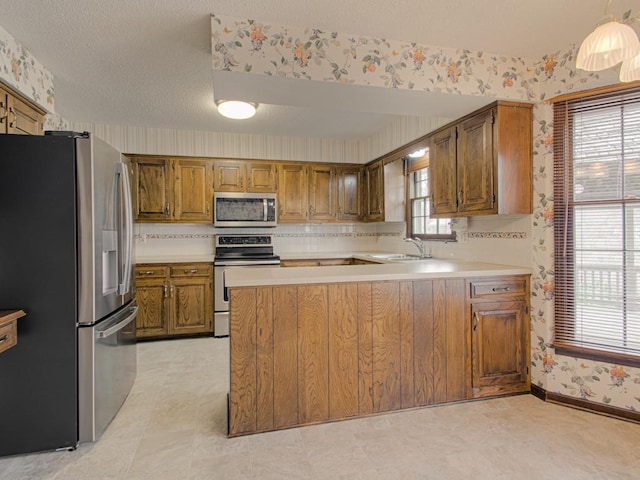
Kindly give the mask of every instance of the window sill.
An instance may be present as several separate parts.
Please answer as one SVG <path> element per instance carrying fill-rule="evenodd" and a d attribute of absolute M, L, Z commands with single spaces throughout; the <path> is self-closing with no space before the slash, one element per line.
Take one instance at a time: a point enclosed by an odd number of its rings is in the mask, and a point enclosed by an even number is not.
<path fill-rule="evenodd" d="M 588 348 L 580 346 L 567 344 L 556 344 L 554 346 L 556 354 L 580 358 L 590 360 L 599 361 L 632 367 L 640 367 L 640 355 L 628 354 L 592 348 Z"/>

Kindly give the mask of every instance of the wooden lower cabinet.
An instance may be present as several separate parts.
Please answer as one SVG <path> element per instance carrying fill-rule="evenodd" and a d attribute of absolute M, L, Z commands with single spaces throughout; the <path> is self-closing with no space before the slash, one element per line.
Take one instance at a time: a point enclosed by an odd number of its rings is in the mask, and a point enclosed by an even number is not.
<path fill-rule="evenodd" d="M 230 289 L 231 314 L 230 327 L 231 368 L 229 407 L 229 435 L 238 435 L 414 407 L 461 400 L 471 397 L 470 336 L 465 314 L 465 282 L 462 278 L 420 281 L 343 283 Z"/>
<path fill-rule="evenodd" d="M 472 335 L 472 388 L 474 397 L 490 396 L 511 393 L 530 391 L 530 341 L 528 305 L 529 289 L 528 277 L 512 277 L 499 279 L 469 281 L 469 310 Z"/>
<path fill-rule="evenodd" d="M 139 309 L 136 326 L 137 330 L 137 338 L 162 338 L 189 335 L 213 333 L 213 275 L 212 264 L 208 263 L 185 264 L 140 264 L 136 266 L 136 296 Z"/>

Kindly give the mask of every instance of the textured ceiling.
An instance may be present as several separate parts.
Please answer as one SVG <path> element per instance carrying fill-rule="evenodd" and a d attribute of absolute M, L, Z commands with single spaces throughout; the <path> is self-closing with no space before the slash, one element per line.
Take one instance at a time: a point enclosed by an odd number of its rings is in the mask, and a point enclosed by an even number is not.
<path fill-rule="evenodd" d="M 423 114 L 435 116 L 454 116 L 474 109 L 478 101 L 444 101 L 436 96 L 417 101 L 406 92 L 388 91 L 374 110 L 365 106 L 370 95 L 366 88 L 350 87 L 349 99 L 338 112 L 333 107 L 340 94 L 309 82 L 304 97 L 316 98 L 315 102 L 298 103 L 276 99 L 237 78 L 216 79 L 216 97 L 223 98 L 228 91 L 249 88 L 261 104 L 260 115 L 242 122 L 223 119 L 214 110 L 211 60 L 210 13 L 286 25 L 311 26 L 330 31 L 359 34 L 447 47 L 464 48 L 534 59 L 580 42 L 602 16 L 606 0 L 334 0 L 292 2 L 288 0 L 112 0 L 48 0 L 43 2 L 0 0 L 0 25 L 28 49 L 55 77 L 57 113 L 72 121 L 196 130 L 332 137 L 352 137 L 365 135 L 379 129 L 396 115 L 417 114 L 410 108 L 418 103 Z M 614 0 L 611 9 L 617 16 L 629 9 L 640 10 L 640 0 Z M 296 98 L 296 84 L 292 84 L 291 98 Z"/>

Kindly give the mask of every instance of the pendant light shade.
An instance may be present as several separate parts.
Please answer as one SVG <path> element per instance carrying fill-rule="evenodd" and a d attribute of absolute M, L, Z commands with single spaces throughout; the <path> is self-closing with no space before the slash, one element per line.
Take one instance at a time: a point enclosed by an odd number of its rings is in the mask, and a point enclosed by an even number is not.
<path fill-rule="evenodd" d="M 619 63 L 632 58 L 640 53 L 640 42 L 635 32 L 631 27 L 617 21 L 611 21 L 597 27 L 590 35 L 585 38 L 578 52 L 576 63 L 577 68 L 589 71 L 598 71 L 615 66 Z"/>
<path fill-rule="evenodd" d="M 619 78 L 621 82 L 625 82 L 640 81 L 640 54 L 630 59 L 623 62 L 621 68 Z"/>
<path fill-rule="evenodd" d="M 218 100 L 216 103 L 219 113 L 227 118 L 236 119 L 247 119 L 254 116 L 257 108 L 257 104 L 248 102 L 240 101 Z"/>

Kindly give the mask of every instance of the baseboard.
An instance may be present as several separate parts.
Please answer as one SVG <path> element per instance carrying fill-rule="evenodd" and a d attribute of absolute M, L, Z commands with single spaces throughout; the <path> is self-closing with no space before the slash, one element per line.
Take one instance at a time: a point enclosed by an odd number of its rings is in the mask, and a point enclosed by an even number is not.
<path fill-rule="evenodd" d="M 531 394 L 544 401 L 563 405 L 578 409 L 608 416 L 637 423 L 640 423 L 640 412 L 637 412 L 613 406 L 610 406 L 582 399 L 556 393 L 550 392 L 536 385 L 531 385 Z"/>

